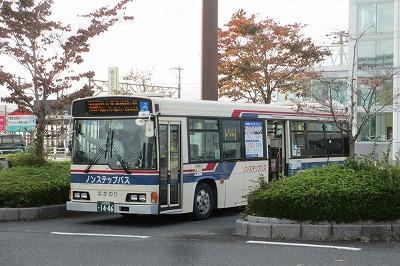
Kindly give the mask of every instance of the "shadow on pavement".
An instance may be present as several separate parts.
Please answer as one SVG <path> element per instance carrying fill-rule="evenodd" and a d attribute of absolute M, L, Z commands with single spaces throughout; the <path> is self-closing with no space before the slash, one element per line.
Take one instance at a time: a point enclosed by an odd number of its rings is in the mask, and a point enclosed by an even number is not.
<path fill-rule="evenodd" d="M 86 219 L 80 222 L 81 224 L 102 225 L 130 226 L 134 225 L 142 227 L 155 227 L 173 225 L 182 223 L 205 222 L 223 218 L 228 217 L 236 216 L 240 214 L 241 209 L 237 208 L 229 208 L 231 209 L 215 210 L 211 217 L 207 220 L 200 221 L 193 218 L 194 217 L 190 214 L 148 215 L 134 215 L 124 216 L 116 214 L 117 215 L 99 214 L 95 215 L 95 214 L 89 216 L 90 219 Z"/>

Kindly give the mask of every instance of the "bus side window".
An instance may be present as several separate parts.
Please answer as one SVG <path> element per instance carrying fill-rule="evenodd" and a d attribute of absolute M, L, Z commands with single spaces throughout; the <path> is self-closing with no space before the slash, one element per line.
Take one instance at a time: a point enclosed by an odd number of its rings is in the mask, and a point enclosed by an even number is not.
<path fill-rule="evenodd" d="M 241 137 L 241 120 L 222 120 L 222 155 L 223 159 L 237 160 L 241 159 L 242 155 L 241 144 L 242 146 Z"/>
<path fill-rule="evenodd" d="M 190 144 L 190 156 L 191 160 L 199 160 L 199 146 L 196 144 Z"/>
<path fill-rule="evenodd" d="M 212 161 L 220 159 L 220 153 L 219 130 L 218 119 L 195 119 L 189 119 L 189 134 L 190 160 L 191 162 L 202 161 Z"/>

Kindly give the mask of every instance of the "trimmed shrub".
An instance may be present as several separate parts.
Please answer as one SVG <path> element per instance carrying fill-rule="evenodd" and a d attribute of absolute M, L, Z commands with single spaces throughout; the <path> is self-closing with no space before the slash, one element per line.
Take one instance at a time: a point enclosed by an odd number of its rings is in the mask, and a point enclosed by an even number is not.
<path fill-rule="evenodd" d="M 348 160 L 343 166 L 333 164 L 326 167 L 306 170 L 294 176 L 275 181 L 250 193 L 248 197 L 248 205 L 245 213 L 254 215 L 299 220 L 350 222 L 362 220 L 374 220 L 378 221 L 395 220 L 400 218 L 400 167 L 366 160 L 353 159 Z"/>
<path fill-rule="evenodd" d="M 25 166 L 40 166 L 45 164 L 46 162 L 44 159 L 37 156 L 31 151 L 29 151 L 25 153 L 16 153 L 7 155 L 6 158 L 10 165 L 10 167 Z"/>
<path fill-rule="evenodd" d="M 68 192 L 70 187 L 69 180 L 69 176 L 70 162 L 47 162 L 40 166 L 15 166 L 11 168 L 2 170 L 0 172 L 0 207 L 14 208 L 19 207 L 35 207 L 65 203 L 68 198 Z"/>

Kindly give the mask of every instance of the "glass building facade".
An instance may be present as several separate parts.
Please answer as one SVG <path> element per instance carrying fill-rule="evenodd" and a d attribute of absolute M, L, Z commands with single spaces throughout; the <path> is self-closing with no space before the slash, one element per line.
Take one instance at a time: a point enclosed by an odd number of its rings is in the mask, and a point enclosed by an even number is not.
<path fill-rule="evenodd" d="M 323 84 L 318 80 L 311 81 L 305 94 L 299 99 L 312 101 L 316 99 L 323 101 L 331 92 L 335 101 L 339 104 L 350 106 L 349 81 L 350 77 L 354 77 L 356 90 L 355 95 L 357 103 L 355 124 L 354 129 L 362 124 L 364 126 L 358 137 L 356 144 L 356 153 L 361 154 L 371 153 L 371 148 L 379 151 L 386 151 L 390 144 L 393 155 L 400 154 L 400 75 L 395 75 L 391 78 L 382 80 L 382 74 L 387 70 L 394 69 L 400 66 L 400 0 L 349 0 L 349 35 L 347 52 L 344 64 L 337 65 L 333 64 L 329 65 L 322 64 L 315 67 L 323 73 Z M 379 110 L 378 115 L 365 121 L 367 106 L 372 103 L 372 110 Z M 278 102 L 297 97 L 286 94 L 286 98 L 277 97 Z M 377 79 L 381 79 L 379 85 L 375 82 Z M 351 73 L 354 65 L 355 73 Z M 328 86 L 325 80 L 330 80 Z M 343 52 L 339 56 L 343 56 Z"/>
<path fill-rule="evenodd" d="M 393 110 L 394 91 L 393 87 L 394 83 L 393 80 L 387 80 L 375 90 L 371 90 L 368 84 L 368 79 L 372 79 L 371 73 L 377 73 L 377 69 L 384 69 L 393 68 L 395 61 L 395 47 L 394 34 L 396 17 L 399 13 L 394 11 L 398 6 L 398 0 L 350 0 L 350 14 L 349 18 L 350 30 L 350 34 L 358 38 L 355 57 L 357 68 L 356 74 L 358 87 L 357 98 L 358 111 L 357 116 L 357 120 L 358 126 L 364 123 L 364 127 L 358 138 L 358 145 L 362 145 L 366 142 L 376 142 L 387 143 L 392 141 L 393 137 L 393 125 L 395 124 Z M 365 116 L 364 107 L 373 102 L 375 108 L 381 108 L 383 112 L 372 118 L 367 121 L 364 121 Z M 350 48 L 355 44 L 355 40 L 350 42 Z"/>
<path fill-rule="evenodd" d="M 393 13 L 394 4 L 393 0 L 387 1 L 372 2 L 370 1 L 359 0 L 357 3 L 357 12 L 356 16 L 357 20 L 357 36 L 364 35 L 364 37 L 359 40 L 357 52 L 358 53 L 357 60 L 358 69 L 362 69 L 364 67 L 388 67 L 393 66 L 393 40 L 394 18 L 394 11 Z"/>
<path fill-rule="evenodd" d="M 393 26 L 394 22 L 393 11 L 394 5 L 393 1 L 381 1 L 377 2 L 365 1 L 357 1 L 357 32 L 360 33 L 366 31 L 371 34 L 382 33 L 393 33 Z"/>
<path fill-rule="evenodd" d="M 354 62 L 350 61 L 350 66 L 355 63 L 356 67 L 357 89 L 358 89 L 357 100 L 358 109 L 357 118 L 357 125 L 364 124 L 364 128 L 359 136 L 356 146 L 356 153 L 358 145 L 360 153 L 370 152 L 365 147 L 372 144 L 377 144 L 382 146 L 382 150 L 385 150 L 384 146 L 392 145 L 391 149 L 394 155 L 399 151 L 400 147 L 399 143 L 400 137 L 398 128 L 400 125 L 400 117 L 398 113 L 397 100 L 399 82 L 397 74 L 391 79 L 387 80 L 376 89 L 372 95 L 368 84 L 368 79 L 373 79 L 372 73 L 382 73 L 386 69 L 392 69 L 399 65 L 399 58 L 400 40 L 398 32 L 400 27 L 399 22 L 400 0 L 349 0 L 349 17 L 350 35 L 358 38 Z M 375 109 L 383 110 L 377 116 L 365 121 L 365 110 L 364 106 L 369 104 L 369 101 L 373 101 Z M 356 43 L 355 38 L 349 42 L 349 47 L 353 47 Z M 348 58 L 354 58 L 351 53 Z"/>

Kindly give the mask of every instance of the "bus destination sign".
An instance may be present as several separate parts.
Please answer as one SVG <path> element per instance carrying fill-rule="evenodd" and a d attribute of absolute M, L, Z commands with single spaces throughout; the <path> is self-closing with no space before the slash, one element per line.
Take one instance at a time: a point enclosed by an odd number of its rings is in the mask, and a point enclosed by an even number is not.
<path fill-rule="evenodd" d="M 72 105 L 72 117 L 96 117 L 105 116 L 103 117 L 112 116 L 144 116 L 144 114 L 149 115 L 152 111 L 151 100 L 146 98 L 126 97 L 101 97 L 82 99 L 74 101 Z"/>
<path fill-rule="evenodd" d="M 91 115 L 137 115 L 139 111 L 139 103 L 138 99 L 128 99 L 95 99 L 87 101 L 87 113 Z"/>

